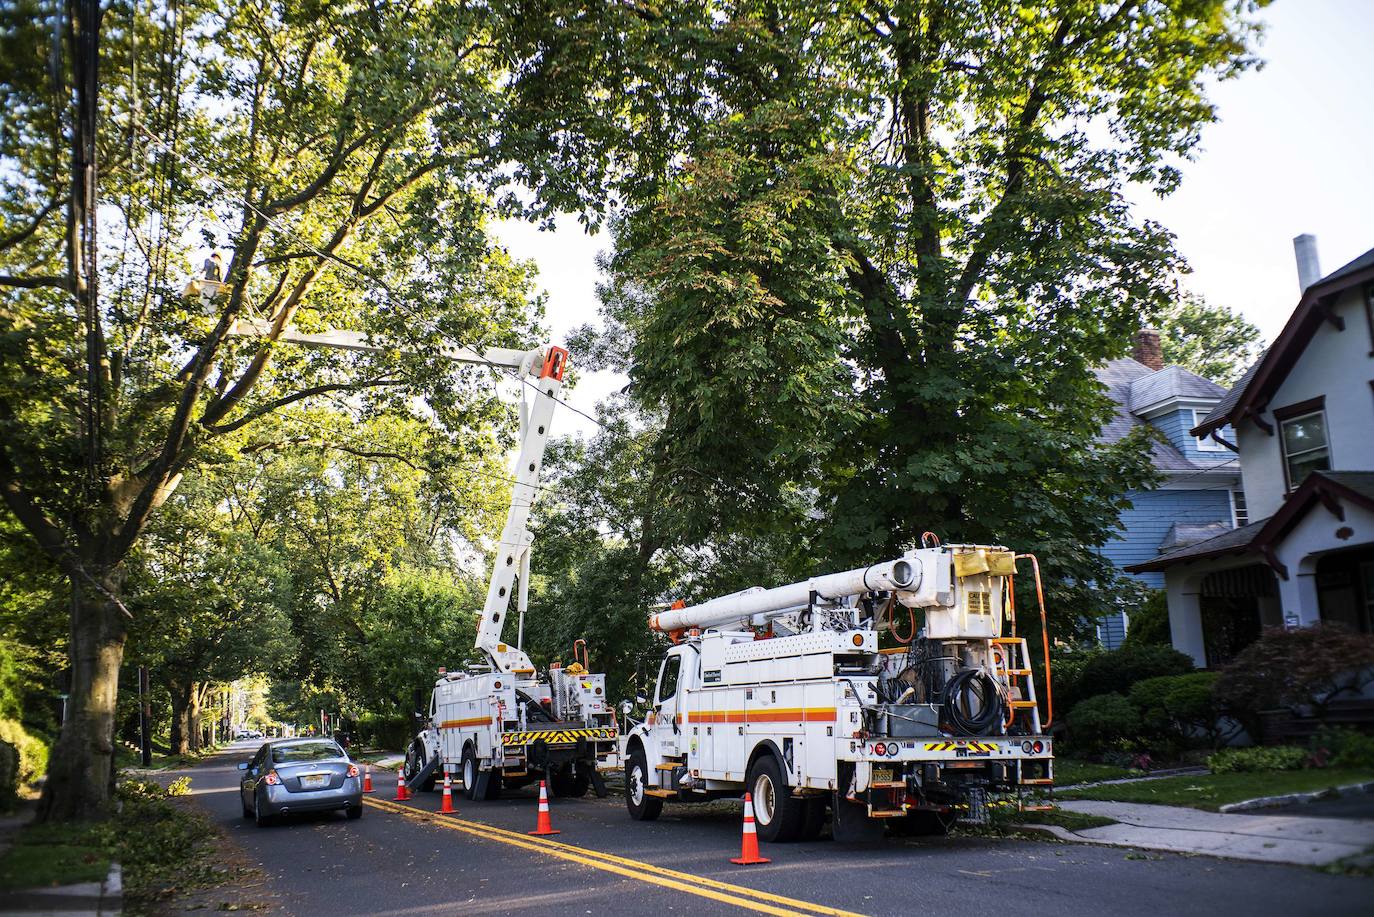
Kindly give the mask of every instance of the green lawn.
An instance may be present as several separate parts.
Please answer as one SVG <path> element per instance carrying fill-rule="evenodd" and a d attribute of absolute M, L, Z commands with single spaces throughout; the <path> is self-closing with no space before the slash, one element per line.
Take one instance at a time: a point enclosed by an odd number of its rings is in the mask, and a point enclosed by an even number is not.
<path fill-rule="evenodd" d="M 74 833 L 70 839 L 79 843 L 61 842 L 32 843 L 21 834 L 20 841 L 0 856 L 0 892 L 28 888 L 43 887 L 104 879 L 109 870 L 110 858 L 107 852 L 99 847 L 80 844 L 80 833 Z"/>
<path fill-rule="evenodd" d="M 1072 831 L 1078 831 L 1117 823 L 1113 819 L 1105 817 L 1073 812 L 1055 808 L 1045 811 L 1012 811 L 1001 817 L 1010 825 L 1056 825 Z"/>
<path fill-rule="evenodd" d="M 1081 783 L 1117 779 L 1135 776 L 1142 776 L 1143 772 L 1119 766 L 1056 757 L 1053 763 L 1054 783 L 1059 786 L 1067 786 Z"/>
<path fill-rule="evenodd" d="M 1366 770 L 1325 769 L 1252 773 L 1234 773 L 1171 777 L 1130 783 L 1093 786 L 1081 789 L 1062 790 L 1056 793 L 1057 799 L 1082 799 L 1185 806 L 1216 811 L 1222 805 L 1260 797 L 1321 790 L 1338 786 L 1374 780 L 1374 773 Z"/>

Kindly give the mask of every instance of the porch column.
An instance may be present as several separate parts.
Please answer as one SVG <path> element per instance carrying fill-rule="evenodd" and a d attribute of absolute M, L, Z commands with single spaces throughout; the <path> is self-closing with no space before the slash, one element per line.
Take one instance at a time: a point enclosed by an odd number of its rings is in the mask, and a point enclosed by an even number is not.
<path fill-rule="evenodd" d="M 1172 643 L 1174 648 L 1192 657 L 1195 665 L 1201 668 L 1206 666 L 1205 642 L 1203 635 L 1200 606 L 1201 576 L 1167 572 L 1166 577 L 1167 603 Z"/>
<path fill-rule="evenodd" d="M 1320 622 L 1320 613 L 1316 585 L 1316 559 L 1310 555 L 1299 562 L 1288 564 L 1289 575 L 1288 579 L 1278 578 L 1280 599 L 1286 627 L 1308 627 Z"/>

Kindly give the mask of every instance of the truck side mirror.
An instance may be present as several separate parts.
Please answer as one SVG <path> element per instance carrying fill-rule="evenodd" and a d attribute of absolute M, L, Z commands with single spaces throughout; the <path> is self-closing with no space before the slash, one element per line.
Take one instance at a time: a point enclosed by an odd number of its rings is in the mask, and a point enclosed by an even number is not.
<path fill-rule="evenodd" d="M 640 705 L 648 704 L 648 698 L 642 694 L 637 694 L 635 700 L 635 702 Z"/>
<path fill-rule="evenodd" d="M 622 715 L 627 716 L 630 714 L 633 708 L 633 703 L 629 700 L 623 700 L 620 705 L 620 708 Z"/>

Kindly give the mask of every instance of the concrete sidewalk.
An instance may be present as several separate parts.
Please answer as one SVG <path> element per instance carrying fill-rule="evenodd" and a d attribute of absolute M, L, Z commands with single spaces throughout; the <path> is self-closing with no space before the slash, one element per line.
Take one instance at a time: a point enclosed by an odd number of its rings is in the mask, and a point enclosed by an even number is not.
<path fill-rule="evenodd" d="M 1054 826 L 1045 826 L 1054 834 L 1066 840 L 1223 857 L 1264 862 L 1320 866 L 1369 855 L 1374 849 L 1374 820 L 1306 817 L 1290 815 L 1223 814 L 1182 807 L 1099 801 L 1064 801 L 1059 806 L 1067 811 L 1111 818 L 1118 823 L 1074 832 Z"/>

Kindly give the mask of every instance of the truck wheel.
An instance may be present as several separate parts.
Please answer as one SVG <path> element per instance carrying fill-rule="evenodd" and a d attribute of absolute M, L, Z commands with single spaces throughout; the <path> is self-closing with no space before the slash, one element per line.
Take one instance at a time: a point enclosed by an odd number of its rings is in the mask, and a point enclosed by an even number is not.
<path fill-rule="evenodd" d="M 746 787 L 751 794 L 757 833 L 760 839 L 767 842 L 789 842 L 797 839 L 803 826 L 803 809 L 802 800 L 793 798 L 788 787 L 782 777 L 781 769 L 776 759 L 770 754 L 764 754 L 755 763 L 750 772 Z"/>
<path fill-rule="evenodd" d="M 465 746 L 462 753 L 461 764 L 461 776 L 463 783 L 463 792 L 465 797 L 470 800 L 476 800 L 476 789 L 478 774 L 477 762 L 471 746 Z"/>
<path fill-rule="evenodd" d="M 645 755 L 642 749 L 636 749 L 631 755 L 625 774 L 625 793 L 628 811 L 634 820 L 651 821 L 658 818 L 663 808 L 663 799 L 648 795 L 648 770 Z"/>
<path fill-rule="evenodd" d="M 571 798 L 583 798 L 590 786 L 590 780 L 588 775 L 580 769 L 575 768 L 571 763 L 553 771 L 551 775 L 551 789 L 556 797 Z"/>

